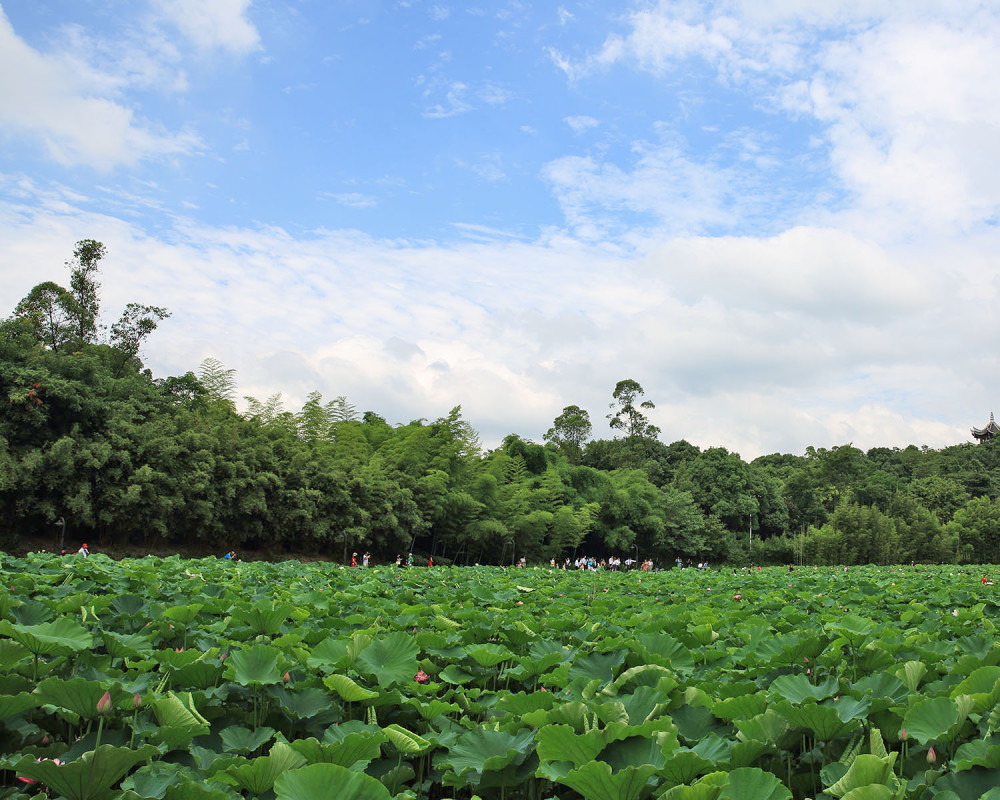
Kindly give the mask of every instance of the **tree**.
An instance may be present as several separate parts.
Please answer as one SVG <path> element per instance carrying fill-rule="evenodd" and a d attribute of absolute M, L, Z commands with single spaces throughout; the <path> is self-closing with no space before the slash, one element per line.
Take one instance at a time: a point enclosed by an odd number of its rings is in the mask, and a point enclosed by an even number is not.
<path fill-rule="evenodd" d="M 111 345 L 117 352 L 116 376 L 120 375 L 125 366 L 138 360 L 138 354 L 142 344 L 157 327 L 159 322 L 169 317 L 170 313 L 165 308 L 134 303 L 128 303 L 120 318 L 111 327 L 109 340 Z"/>
<path fill-rule="evenodd" d="M 66 263 L 71 268 L 70 289 L 75 302 L 74 332 L 82 341 L 92 343 L 96 341 L 97 331 L 97 322 L 100 308 L 99 297 L 100 284 L 97 280 L 98 264 L 106 255 L 106 249 L 103 243 L 90 239 L 77 241 L 73 252 L 74 260 Z"/>
<path fill-rule="evenodd" d="M 544 440 L 550 442 L 562 451 L 573 464 L 578 464 L 581 458 L 583 445 L 591 435 L 592 426 L 588 412 L 576 405 L 565 406 L 560 415 L 555 418 L 553 425 L 544 435 Z"/>
<path fill-rule="evenodd" d="M 37 341 L 50 350 L 57 351 L 70 339 L 74 336 L 76 329 L 74 322 L 78 315 L 76 302 L 72 294 L 54 282 L 48 281 L 34 286 L 27 295 L 17 305 L 14 312 L 15 318 L 22 320 L 28 327 Z"/>
<path fill-rule="evenodd" d="M 232 405 L 234 401 L 234 397 L 236 390 L 236 384 L 235 380 L 236 370 L 225 368 L 222 362 L 209 356 L 200 363 L 198 375 L 200 381 L 212 399 L 222 401 Z"/>
<path fill-rule="evenodd" d="M 624 431 L 627 439 L 632 440 L 640 438 L 646 438 L 655 439 L 660 432 L 659 428 L 651 424 L 640 409 L 651 410 L 656 406 L 650 401 L 646 400 L 636 405 L 639 398 L 644 394 L 644 390 L 638 382 L 632 379 L 626 379 L 618 382 L 613 393 L 614 402 L 608 406 L 614 412 L 607 415 L 611 429 Z"/>

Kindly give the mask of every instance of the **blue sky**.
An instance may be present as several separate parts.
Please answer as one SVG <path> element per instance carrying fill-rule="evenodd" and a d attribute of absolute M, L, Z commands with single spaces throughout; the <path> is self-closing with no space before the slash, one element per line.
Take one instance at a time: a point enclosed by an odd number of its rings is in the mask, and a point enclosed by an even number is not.
<path fill-rule="evenodd" d="M 747 456 L 838 444 L 943 446 L 965 440 L 994 407 L 997 221 L 1000 202 L 1000 12 L 978 2 L 779 1 L 490 3 L 221 0 L 5 0 L 0 3 L 0 68 L 17 78 L 0 89 L 0 308 L 10 310 L 38 279 L 65 279 L 62 264 L 80 237 L 105 241 L 104 300 L 110 318 L 130 299 L 167 305 L 174 314 L 148 344 L 144 356 L 157 375 L 186 372 L 210 355 L 237 369 L 242 393 L 262 398 L 280 390 L 293 410 L 313 388 L 400 421 L 441 416 L 458 403 L 489 446 L 511 431 L 538 440 L 565 404 L 587 407 L 600 437 L 613 384 L 628 376 L 643 384 L 664 439 L 725 446 Z"/>

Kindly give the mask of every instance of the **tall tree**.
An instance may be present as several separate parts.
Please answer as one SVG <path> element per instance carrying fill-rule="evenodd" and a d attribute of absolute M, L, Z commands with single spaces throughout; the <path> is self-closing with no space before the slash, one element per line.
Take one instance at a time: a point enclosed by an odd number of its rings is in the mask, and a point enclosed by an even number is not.
<path fill-rule="evenodd" d="M 640 384 L 632 379 L 625 379 L 618 382 L 613 392 L 614 402 L 608 406 L 613 413 L 607 415 L 611 429 L 623 431 L 627 439 L 646 438 L 655 439 L 660 432 L 659 428 L 651 424 L 642 410 L 653 410 L 656 406 L 649 400 L 638 402 L 644 391 Z"/>
<path fill-rule="evenodd" d="M 99 296 L 100 284 L 97 279 L 99 263 L 106 255 L 106 248 L 104 243 L 91 239 L 77 241 L 73 253 L 74 260 L 66 263 L 71 270 L 70 291 L 76 303 L 75 308 L 74 332 L 82 341 L 91 343 L 96 342 L 100 307 Z"/>
<path fill-rule="evenodd" d="M 120 375 L 125 366 L 138 360 L 138 353 L 143 343 L 157 327 L 159 322 L 169 317 L 170 313 L 165 308 L 134 303 L 128 303 L 120 318 L 111 327 L 109 340 L 117 355 L 115 370 L 116 377 Z"/>
<path fill-rule="evenodd" d="M 208 357 L 202 361 L 199 367 L 198 376 L 200 381 L 212 399 L 223 401 L 232 405 L 236 390 L 235 369 L 227 369 L 219 360 L 212 357 Z"/>
<path fill-rule="evenodd" d="M 57 351 L 76 334 L 75 321 L 78 315 L 76 302 L 71 293 L 54 282 L 48 281 L 34 286 L 26 296 L 19 302 L 14 311 L 14 317 L 22 321 L 28 328 L 36 340 L 50 350 Z"/>
<path fill-rule="evenodd" d="M 560 415 L 555 418 L 553 425 L 544 435 L 544 440 L 552 443 L 564 453 L 572 464 L 578 464 L 582 456 L 582 449 L 584 444 L 590 437 L 592 430 L 592 426 L 588 412 L 576 405 L 570 405 L 565 407 Z"/>

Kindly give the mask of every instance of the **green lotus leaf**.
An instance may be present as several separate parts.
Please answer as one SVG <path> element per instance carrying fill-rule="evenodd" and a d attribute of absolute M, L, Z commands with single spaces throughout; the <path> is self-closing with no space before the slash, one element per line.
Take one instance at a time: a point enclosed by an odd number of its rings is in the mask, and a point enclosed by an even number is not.
<path fill-rule="evenodd" d="M 895 760 L 895 753 L 888 758 L 880 758 L 876 756 L 867 754 L 860 754 L 854 759 L 844 776 L 824 791 L 835 798 L 841 798 L 853 789 L 873 785 L 885 785 L 892 774 L 892 766 Z"/>
<path fill-rule="evenodd" d="M 600 686 L 613 680 L 615 671 L 623 662 L 627 652 L 618 650 L 605 653 L 592 653 L 578 658 L 574 661 L 569 670 L 569 676 L 570 680 L 581 678 L 591 681 L 598 681 Z"/>
<path fill-rule="evenodd" d="M 358 656 L 356 667 L 361 671 L 374 676 L 379 686 L 385 688 L 400 684 L 412 682 L 417 671 L 417 657 L 419 650 L 412 636 L 398 631 L 374 640 Z"/>
<path fill-rule="evenodd" d="M 66 800 L 92 800 L 103 796 L 135 765 L 160 754 L 156 746 L 146 745 L 137 750 L 109 745 L 102 745 L 95 750 L 86 752 L 79 759 L 58 765 L 52 760 L 37 761 L 34 756 L 25 756 L 17 760 L 11 767 L 16 774 L 40 781 Z"/>
<path fill-rule="evenodd" d="M 433 747 L 433 743 L 414 733 L 395 724 L 391 724 L 382 729 L 386 736 L 399 752 L 407 755 L 422 754 L 427 752 Z"/>
<path fill-rule="evenodd" d="M 645 633 L 637 636 L 636 640 L 640 646 L 641 652 L 649 663 L 664 665 L 677 672 L 688 673 L 694 669 L 694 659 L 690 651 L 678 640 L 666 633 Z"/>
<path fill-rule="evenodd" d="M 455 685 L 462 685 L 467 684 L 475 680 L 475 676 L 467 672 L 457 665 L 452 664 L 447 667 L 437 675 L 438 680 Z"/>
<path fill-rule="evenodd" d="M 233 611 L 232 620 L 237 624 L 247 625 L 255 635 L 274 635 L 280 632 L 282 626 L 295 610 L 295 606 L 264 601 L 259 601 L 251 607 L 238 607 Z"/>
<path fill-rule="evenodd" d="M 871 703 L 868 697 L 857 698 L 847 695 L 843 695 L 836 700 L 833 705 L 837 712 L 841 720 L 845 723 L 855 719 L 867 719 Z"/>
<path fill-rule="evenodd" d="M 658 796 L 664 800 L 716 800 L 720 792 L 721 787 L 725 785 L 729 778 L 728 773 L 724 772 L 715 772 L 704 776 L 691 786 L 675 786 Z"/>
<path fill-rule="evenodd" d="M 828 676 L 826 680 L 819 684 L 814 685 L 809 680 L 806 675 L 799 673 L 792 675 L 784 675 L 777 678 L 772 682 L 770 688 L 785 699 L 794 704 L 800 705 L 807 700 L 821 701 L 838 693 L 838 682 L 834 676 Z"/>
<path fill-rule="evenodd" d="M 729 773 L 727 782 L 718 796 L 718 800 L 790 800 L 792 793 L 772 774 L 755 767 L 745 767 L 733 770 Z"/>
<path fill-rule="evenodd" d="M 226 662 L 225 675 L 227 679 L 232 680 L 244 686 L 256 686 L 280 683 L 282 679 L 282 672 L 279 666 L 279 659 L 284 663 L 283 653 L 276 648 L 259 643 L 245 650 L 240 650 L 230 654 Z"/>
<path fill-rule="evenodd" d="M 855 788 L 844 794 L 841 800 L 891 800 L 896 796 L 894 791 L 887 786 L 879 784 L 874 784 Z M 937 800 L 941 800 L 941 795 L 936 795 Z"/>
<path fill-rule="evenodd" d="M 0 695 L 0 720 L 14 716 L 28 709 L 36 707 L 40 705 L 44 702 L 42 698 L 35 694 L 27 692 L 22 692 L 12 695 Z"/>
<path fill-rule="evenodd" d="M 43 703 L 66 709 L 83 718 L 92 719 L 98 717 L 97 704 L 109 687 L 101 682 L 75 678 L 69 680 L 53 677 L 40 682 L 34 691 Z M 121 694 L 120 687 L 115 687 L 116 694 Z"/>
<path fill-rule="evenodd" d="M 347 657 L 349 640 L 330 637 L 321 641 L 314 646 L 306 662 L 311 669 L 321 669 L 329 672 L 347 665 L 340 665 Z"/>
<path fill-rule="evenodd" d="M 680 736 L 689 742 L 694 743 L 698 742 L 710 734 L 715 733 L 724 735 L 730 732 L 731 728 L 720 723 L 706 706 L 683 705 L 676 708 L 672 708 L 669 713 L 674 722 L 677 726 Z"/>
<path fill-rule="evenodd" d="M 723 699 L 716 702 L 712 708 L 713 715 L 719 719 L 731 721 L 737 719 L 748 719 L 764 712 L 767 706 L 767 697 L 762 694 L 749 694 Z"/>
<path fill-rule="evenodd" d="M 663 752 L 664 744 L 658 736 L 649 737 L 638 735 L 619 739 L 608 744 L 600 753 L 598 758 L 612 767 L 613 772 L 618 772 L 629 767 L 637 767 L 641 765 L 651 765 L 659 769 L 667 762 Z"/>
<path fill-rule="evenodd" d="M 907 662 L 896 671 L 898 676 L 911 692 L 915 692 L 927 670 L 926 665 L 919 661 L 912 660 Z"/>
<path fill-rule="evenodd" d="M 290 770 L 294 770 L 306 764 L 306 759 L 301 753 L 297 752 L 286 743 L 278 742 L 272 748 L 269 755 L 257 758 L 247 763 L 229 766 L 210 778 L 238 786 L 244 790 L 257 795 L 270 791 L 278 777 Z"/>
<path fill-rule="evenodd" d="M 330 763 L 353 769 L 364 768 L 372 761 L 381 756 L 381 744 L 388 738 L 380 732 L 363 731 L 350 733 L 338 741 L 321 743 L 314 738 L 296 740 L 288 744 L 305 757 L 308 763 Z"/>
<path fill-rule="evenodd" d="M 333 764 L 320 763 L 285 772 L 274 781 L 275 800 L 326 800 L 334 796 L 339 800 L 390 800 L 391 795 L 383 784 L 367 774 L 350 771 L 345 767 Z"/>
<path fill-rule="evenodd" d="M 140 658 L 149 657 L 153 651 L 153 645 L 148 638 L 139 634 L 119 634 L 112 631 L 103 631 L 101 634 L 106 652 L 114 658 Z"/>
<path fill-rule="evenodd" d="M 1000 744 L 989 743 L 981 739 L 978 739 L 961 745 L 957 750 L 953 759 L 953 764 L 956 771 L 966 770 L 975 767 L 983 767 L 991 769 L 1000 768 Z"/>
<path fill-rule="evenodd" d="M 849 641 L 853 649 L 858 649 L 878 628 L 872 620 L 852 614 L 847 614 L 835 621 L 827 624 L 827 628 L 837 633 Z"/>
<path fill-rule="evenodd" d="M 317 687 L 307 687 L 302 689 L 292 690 L 283 686 L 276 686 L 269 689 L 269 693 L 278 701 L 282 710 L 290 716 L 299 719 L 309 719 L 324 711 L 339 710 L 339 705 L 329 693 Z"/>
<path fill-rule="evenodd" d="M 217 685 L 224 668 L 220 665 L 206 660 L 200 659 L 175 670 L 172 675 L 172 686 L 195 689 L 205 689 Z"/>
<path fill-rule="evenodd" d="M 0 639 L 0 671 L 6 672 L 11 670 L 29 655 L 29 651 L 17 642 L 10 639 Z"/>
<path fill-rule="evenodd" d="M 688 783 L 700 775 L 708 773 L 714 769 L 714 764 L 691 750 L 673 751 L 665 765 L 657 771 L 665 779 L 667 787 Z"/>
<path fill-rule="evenodd" d="M 227 752 L 247 753 L 256 750 L 274 737 L 275 729 L 268 727 L 262 727 L 254 730 L 241 726 L 231 726 L 220 731 L 219 735 L 222 741 L 223 749 Z"/>
<path fill-rule="evenodd" d="M 348 702 L 358 702 L 372 699 L 378 697 L 378 692 L 365 689 L 348 677 L 344 675 L 332 675 L 323 679 L 323 683 L 330 689 L 336 692 L 341 699 Z"/>
<path fill-rule="evenodd" d="M 460 777 L 470 771 L 482 773 L 493 770 L 499 770 L 511 763 L 518 757 L 530 751 L 534 734 L 532 730 L 525 729 L 515 734 L 510 732 L 479 728 L 475 728 L 459 737 L 453 745 L 444 759 Z"/>
<path fill-rule="evenodd" d="M 923 744 L 942 739 L 952 726 L 959 722 L 958 708 L 955 701 L 944 697 L 932 697 L 919 701 L 906 712 L 903 721 L 903 726 L 907 729 L 908 735 Z"/>
<path fill-rule="evenodd" d="M 492 667 L 504 661 L 510 660 L 514 658 L 514 654 L 507 648 L 497 644 L 487 643 L 471 645 L 466 647 L 466 654 L 482 667 Z"/>
<path fill-rule="evenodd" d="M 162 800 L 237 800 L 240 796 L 236 794 L 228 787 L 210 787 L 201 782 L 197 782 L 185 775 L 181 775 L 179 782 L 168 787 Z"/>
<path fill-rule="evenodd" d="M 133 797 L 162 799 L 168 788 L 179 781 L 181 774 L 194 774 L 192 770 L 179 764 L 160 761 L 155 761 L 142 767 L 122 781 L 121 788 L 127 792 L 131 791 Z"/>
<path fill-rule="evenodd" d="M 558 724 L 545 726 L 536 731 L 536 751 L 541 761 L 568 761 L 576 768 L 596 759 L 605 743 L 604 736 L 600 731 L 594 730 L 579 735 L 571 726 Z"/>
<path fill-rule="evenodd" d="M 597 761 L 592 761 L 576 769 L 572 770 L 558 780 L 559 782 L 578 792 L 587 800 L 636 800 L 646 791 L 649 778 L 657 771 L 653 765 L 645 765 L 638 767 L 628 767 L 613 774 L 610 765 Z"/>
<path fill-rule="evenodd" d="M 174 606 L 164 609 L 162 613 L 164 617 L 178 622 L 185 625 L 193 621 L 204 606 L 196 602 L 195 604 Z"/>
<path fill-rule="evenodd" d="M 1000 786 L 1000 769 L 989 769 L 975 768 L 958 772 L 949 773 L 940 777 L 933 785 L 935 792 L 935 800 L 945 792 L 952 791 L 962 800 L 967 800 L 971 798 L 981 798 Z"/>
<path fill-rule="evenodd" d="M 791 728 L 806 728 L 812 732 L 818 740 L 827 741 L 844 731 L 851 724 L 843 722 L 837 709 L 831 706 L 821 706 L 813 704 L 800 706 L 792 706 L 788 704 L 783 704 L 775 709 L 788 723 Z"/>
<path fill-rule="evenodd" d="M 15 624 L 5 620 L 0 621 L 0 634 L 14 639 L 34 655 L 59 655 L 91 649 L 93 645 L 93 638 L 90 632 L 80 624 L 66 617 L 61 617 L 51 622 L 45 622 L 34 625 L 25 625 Z"/>
<path fill-rule="evenodd" d="M 210 727 L 209 722 L 197 711 L 190 693 L 180 692 L 168 692 L 166 696 L 154 699 L 152 705 L 160 727 L 155 732 L 155 737 L 171 747 L 186 745 L 193 737 L 207 733 Z"/>
<path fill-rule="evenodd" d="M 737 720 L 733 722 L 739 732 L 738 737 L 743 741 L 751 740 L 766 743 L 776 743 L 789 727 L 790 721 L 787 714 L 781 713 L 774 709 L 768 709 L 763 713 L 748 720 Z M 836 713 L 831 708 L 829 711 L 836 717 Z M 786 707 L 790 710 L 799 710 L 790 706 Z M 794 727 L 798 723 L 791 723 Z"/>
<path fill-rule="evenodd" d="M 661 689 L 648 686 L 640 686 L 630 694 L 618 696 L 618 700 L 626 714 L 628 722 L 632 725 L 640 725 L 646 721 L 662 715 L 670 701 L 670 696 L 668 692 Z"/>

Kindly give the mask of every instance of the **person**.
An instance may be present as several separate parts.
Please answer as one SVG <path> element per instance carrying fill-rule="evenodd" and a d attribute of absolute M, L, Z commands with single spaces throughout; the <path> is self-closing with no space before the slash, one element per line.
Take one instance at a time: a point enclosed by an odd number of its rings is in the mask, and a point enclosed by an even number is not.
<path fill-rule="evenodd" d="M 431 555 L 428 560 L 428 562 L 427 566 L 429 567 L 433 567 L 433 558 Z"/>
<path fill-rule="evenodd" d="M 235 556 L 235 551 L 230 550 L 223 557 L 224 560 L 234 560 Z"/>
<path fill-rule="evenodd" d="M 400 554 L 397 554 L 395 561 L 395 563 L 397 567 L 401 567 L 402 563 L 402 558 Z"/>
<path fill-rule="evenodd" d="M 351 568 L 356 568 L 357 566 L 357 553 L 353 551 L 350 563 Z"/>
<path fill-rule="evenodd" d="M 81 547 L 78 551 L 78 555 L 85 557 L 89 557 L 89 552 L 87 544 L 83 543 Z"/>
<path fill-rule="evenodd" d="M 408 553 L 407 564 L 408 567 L 412 567 L 414 563 L 414 558 L 412 552 Z"/>
<path fill-rule="evenodd" d="M 362 559 L 362 565 L 366 568 L 370 566 L 370 556 L 369 552 L 364 552 Z"/>

